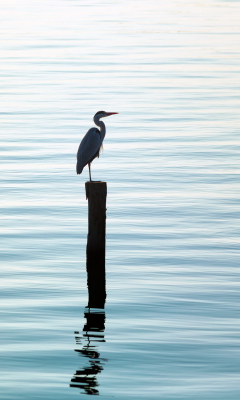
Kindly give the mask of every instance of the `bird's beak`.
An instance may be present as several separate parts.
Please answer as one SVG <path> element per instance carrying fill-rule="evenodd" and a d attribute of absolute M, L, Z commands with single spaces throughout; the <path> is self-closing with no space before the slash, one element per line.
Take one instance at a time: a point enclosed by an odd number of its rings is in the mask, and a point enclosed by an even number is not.
<path fill-rule="evenodd" d="M 115 114 L 119 114 L 116 112 L 109 112 L 111 113 L 106 113 L 106 116 L 109 116 Z"/>

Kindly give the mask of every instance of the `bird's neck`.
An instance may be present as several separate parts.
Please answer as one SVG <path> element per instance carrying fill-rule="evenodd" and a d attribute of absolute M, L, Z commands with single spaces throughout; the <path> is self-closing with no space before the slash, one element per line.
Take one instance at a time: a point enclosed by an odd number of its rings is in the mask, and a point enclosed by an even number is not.
<path fill-rule="evenodd" d="M 97 118 L 94 118 L 94 122 L 100 129 L 101 139 L 103 140 L 105 136 L 106 132 L 106 128 L 104 123 Z"/>

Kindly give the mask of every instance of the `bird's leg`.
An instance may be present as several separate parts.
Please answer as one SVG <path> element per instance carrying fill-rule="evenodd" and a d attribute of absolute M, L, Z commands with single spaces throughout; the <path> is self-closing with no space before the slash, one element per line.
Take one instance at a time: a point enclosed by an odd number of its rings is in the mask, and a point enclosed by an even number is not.
<path fill-rule="evenodd" d="M 90 170 L 91 163 L 88 163 L 89 171 L 90 183 L 92 181 L 91 176 L 91 168 Z"/>

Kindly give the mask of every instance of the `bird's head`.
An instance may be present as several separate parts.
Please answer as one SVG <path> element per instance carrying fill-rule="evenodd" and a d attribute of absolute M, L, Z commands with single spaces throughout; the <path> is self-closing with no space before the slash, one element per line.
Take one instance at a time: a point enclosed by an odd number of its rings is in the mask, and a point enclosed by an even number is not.
<path fill-rule="evenodd" d="M 98 120 L 102 118 L 107 117 L 114 114 L 119 114 L 115 112 L 110 112 L 100 111 L 98 112 L 94 115 L 94 116 L 93 120 L 97 119 Z"/>

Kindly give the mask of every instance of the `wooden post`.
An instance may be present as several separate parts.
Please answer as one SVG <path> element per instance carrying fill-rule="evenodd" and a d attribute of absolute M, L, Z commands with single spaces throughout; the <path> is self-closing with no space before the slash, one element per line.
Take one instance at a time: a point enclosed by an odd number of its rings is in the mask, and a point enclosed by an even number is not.
<path fill-rule="evenodd" d="M 86 182 L 85 185 L 86 193 L 86 197 L 88 200 L 88 237 L 87 252 L 91 252 L 104 253 L 105 258 L 105 247 L 106 225 L 106 206 L 107 186 L 106 182 Z"/>
<path fill-rule="evenodd" d="M 104 308 L 106 296 L 105 269 L 105 253 L 106 231 L 106 208 L 107 186 L 106 182 L 86 182 L 85 185 L 86 193 L 86 197 L 88 200 L 88 225 L 87 256 L 87 263 L 88 285 L 89 296 L 88 307 L 91 308 Z"/>

